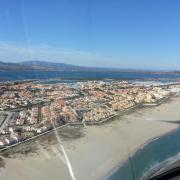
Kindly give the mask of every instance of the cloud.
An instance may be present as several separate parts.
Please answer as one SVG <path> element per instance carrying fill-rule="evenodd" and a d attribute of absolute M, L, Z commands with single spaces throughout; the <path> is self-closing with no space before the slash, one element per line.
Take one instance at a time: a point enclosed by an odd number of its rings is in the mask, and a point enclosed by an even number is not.
<path fill-rule="evenodd" d="M 33 60 L 41 60 L 53 62 L 60 62 L 74 64 L 80 65 L 95 66 L 95 65 L 100 63 L 101 65 L 101 58 L 97 57 L 97 56 L 90 53 L 76 50 L 69 50 L 61 48 L 46 44 L 34 45 L 29 45 L 31 46 L 25 45 L 20 45 L 15 43 L 9 42 L 0 42 L 0 61 L 9 62 L 19 62 Z"/>

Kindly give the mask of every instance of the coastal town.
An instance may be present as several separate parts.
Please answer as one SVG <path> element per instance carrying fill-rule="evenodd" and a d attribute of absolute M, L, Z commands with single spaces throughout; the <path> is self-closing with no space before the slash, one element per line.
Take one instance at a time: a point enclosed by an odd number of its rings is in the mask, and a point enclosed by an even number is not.
<path fill-rule="evenodd" d="M 118 115 L 122 112 L 126 111 L 138 106 L 153 106 L 162 102 L 173 95 L 178 95 L 180 91 L 180 83 L 157 83 L 145 82 L 141 83 L 137 82 L 119 81 L 101 81 L 95 80 L 97 81 L 82 81 L 71 83 L 41 83 L 37 81 L 33 82 L 13 82 L 0 84 L 0 148 L 3 149 L 33 138 L 65 125 L 74 125 L 87 124 L 87 125 L 100 123 L 110 119 Z"/>

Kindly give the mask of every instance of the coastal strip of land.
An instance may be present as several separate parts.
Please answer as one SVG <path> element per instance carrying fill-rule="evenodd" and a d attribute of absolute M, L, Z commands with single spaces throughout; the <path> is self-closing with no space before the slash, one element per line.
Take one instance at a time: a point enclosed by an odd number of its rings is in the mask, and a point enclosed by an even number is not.
<path fill-rule="evenodd" d="M 178 97 L 174 97 L 166 103 L 160 105 L 160 106 L 149 108 L 136 109 L 135 111 L 126 113 L 122 116 L 118 116 L 115 120 L 105 124 L 102 126 L 88 126 L 82 127 L 82 128 L 86 136 L 69 141 L 63 141 L 62 143 L 66 150 L 75 176 L 77 180 L 92 179 L 100 179 L 104 177 L 116 167 L 128 159 L 130 155 L 143 145 L 145 143 L 152 139 L 160 136 L 175 129 L 179 125 L 172 123 L 168 123 L 171 121 L 177 121 L 180 119 L 180 115 L 178 109 L 180 105 L 180 100 Z M 33 179 L 44 180 L 49 179 L 49 175 L 52 175 L 54 180 L 59 179 L 61 176 L 65 179 L 71 179 L 68 172 L 66 164 L 59 158 L 57 154 L 53 154 L 47 151 L 48 155 L 48 159 L 43 152 L 37 155 L 24 157 L 23 159 L 15 158 L 14 159 L 4 158 L 6 165 L 4 169 L 1 169 L 0 178 L 9 180 L 14 178 L 12 177 L 17 177 L 19 180 L 24 179 Z M 48 148 L 55 149 L 60 152 L 58 144 Z M 53 164 L 53 170 L 49 171 L 51 168 Z"/>
<path fill-rule="evenodd" d="M 124 115 L 122 114 L 135 110 L 133 109 L 142 108 L 148 106 L 148 107 L 159 106 L 159 105 L 173 97 L 174 97 L 173 95 L 172 97 L 168 97 L 164 98 L 161 100 L 155 103 L 140 104 L 132 106 L 132 107 L 122 110 L 116 113 L 115 114 L 103 119 L 99 121 L 83 122 L 70 122 L 63 125 L 57 126 L 52 127 L 51 129 L 36 135 L 31 137 L 15 143 L 9 145 L 5 147 L 0 149 L 0 153 L 15 147 L 19 145 L 27 142 L 38 138 L 47 134 L 51 132 L 56 131 L 59 129 L 62 129 L 68 126 L 79 126 L 84 125 L 82 126 L 89 125 L 101 125 L 107 122 L 112 120 L 118 116 Z M 6 117 L 4 121 L 8 121 L 10 118 L 11 117 Z"/>
<path fill-rule="evenodd" d="M 101 124 L 115 117 L 120 114 L 140 106 L 155 106 L 160 104 L 173 95 L 178 95 L 180 92 L 180 86 L 179 82 L 167 82 L 163 83 L 159 82 L 137 82 L 115 81 L 108 82 L 102 81 L 89 81 L 87 82 L 77 82 L 74 84 L 45 84 L 47 85 L 39 84 L 33 84 L 28 82 L 22 83 L 5 84 L 0 86 L 1 103 L 0 104 L 0 117 L 1 121 L 0 134 L 0 147 L 1 151 L 5 150 L 43 135 L 53 130 L 65 125 L 84 125 Z"/>

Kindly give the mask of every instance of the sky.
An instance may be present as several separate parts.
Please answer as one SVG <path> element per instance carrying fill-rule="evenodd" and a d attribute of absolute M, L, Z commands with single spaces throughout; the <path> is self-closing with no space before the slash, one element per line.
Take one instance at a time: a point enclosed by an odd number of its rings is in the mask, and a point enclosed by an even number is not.
<path fill-rule="evenodd" d="M 149 69 L 167 69 L 180 70 L 180 0 L 0 0 L 0 61 L 9 62 L 17 62 L 33 60 L 40 60 L 88 66 Z"/>

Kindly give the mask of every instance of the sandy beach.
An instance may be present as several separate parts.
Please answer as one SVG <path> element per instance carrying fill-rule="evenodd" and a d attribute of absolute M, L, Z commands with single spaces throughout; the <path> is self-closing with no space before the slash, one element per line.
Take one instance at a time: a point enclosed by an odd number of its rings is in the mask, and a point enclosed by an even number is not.
<path fill-rule="evenodd" d="M 72 179 L 69 173 L 69 171 L 62 152 L 62 148 L 58 142 L 61 142 L 69 158 L 74 176 L 76 180 L 96 180 L 101 179 L 120 163 L 125 161 L 129 156 L 144 144 L 150 140 L 158 137 L 178 127 L 178 125 L 174 123 L 170 123 L 170 121 L 180 121 L 180 113 L 178 109 L 180 106 L 180 98 L 176 97 L 172 97 L 168 102 L 156 107 L 137 109 L 118 117 L 114 120 L 102 125 L 96 126 L 87 126 L 78 128 L 76 127 L 68 127 L 63 130 L 62 129 L 58 132 L 60 139 L 57 139 L 55 134 L 50 137 L 45 136 L 25 146 L 32 149 L 28 152 L 24 151 L 22 145 L 14 152 L 1 156 L 4 167 L 1 167 L 0 172 L 0 179 L 12 180 L 16 179 L 21 180 L 43 180 L 54 179 L 52 180 L 60 179 L 64 180 Z"/>

